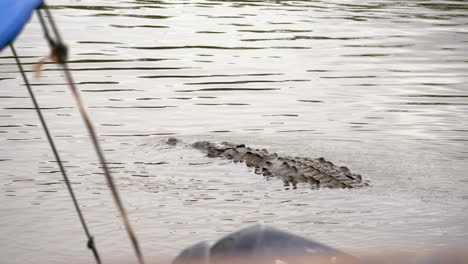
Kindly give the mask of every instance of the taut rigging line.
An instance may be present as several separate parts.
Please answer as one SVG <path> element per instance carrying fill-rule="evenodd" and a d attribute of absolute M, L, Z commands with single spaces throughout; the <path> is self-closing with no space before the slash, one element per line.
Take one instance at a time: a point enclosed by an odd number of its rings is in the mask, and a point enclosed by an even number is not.
<path fill-rule="evenodd" d="M 138 259 L 139 264 L 144 264 L 144 260 L 139 245 L 138 241 L 129 220 L 116 186 L 108 168 L 105 158 L 102 151 L 93 125 L 79 93 L 67 64 L 67 47 L 63 42 L 55 22 L 50 11 L 44 1 L 37 11 L 40 23 L 44 32 L 44 35 L 51 49 L 51 58 L 60 65 L 65 75 L 66 80 L 78 106 L 80 113 L 85 124 L 93 144 L 100 163 L 104 172 L 105 177 L 118 210 L 122 218 L 128 234 Z M 63 176 L 84 230 L 88 238 L 88 247 L 92 250 L 97 263 L 100 264 L 101 262 L 99 255 L 95 246 L 93 238 L 89 231 L 67 176 L 61 160 L 50 133 L 48 129 L 38 104 L 14 47 L 11 44 L 11 49 L 15 58 L 21 73 L 29 92 L 54 154 Z M 45 12 L 47 20 L 53 32 L 54 38 L 52 38 L 43 13 L 41 12 Z"/>

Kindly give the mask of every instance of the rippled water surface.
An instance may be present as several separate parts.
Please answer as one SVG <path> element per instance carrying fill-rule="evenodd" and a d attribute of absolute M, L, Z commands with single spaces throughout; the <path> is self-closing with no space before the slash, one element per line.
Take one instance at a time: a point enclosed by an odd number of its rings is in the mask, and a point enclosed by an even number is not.
<path fill-rule="evenodd" d="M 70 50 L 70 67 L 99 132 L 104 149 L 146 256 L 151 259 L 174 255 L 185 246 L 200 240 L 212 240 L 237 229 L 255 223 L 265 223 L 306 236 L 350 252 L 366 250 L 440 248 L 466 245 L 468 240 L 466 219 L 468 206 L 468 1 L 404 1 L 385 0 L 289 1 L 241 1 L 213 0 L 162 1 L 136 0 L 132 1 L 50 0 L 50 5 Z M 83 264 L 93 259 L 85 247 L 85 238 L 31 102 L 10 52 L 7 48 L 0 55 L 0 157 L 1 171 L 0 226 L 2 263 L 70 263 L 70 259 Z M 46 64 L 40 80 L 33 77 L 33 66 L 48 53 L 37 18 L 33 18 L 15 44 L 60 150 L 103 259 L 132 258 L 133 254 L 111 199 L 77 109 L 64 83 L 63 74 L 52 64 Z M 171 135 L 188 142 L 203 140 L 239 142 L 293 156 L 324 157 L 361 175 L 372 182 L 372 187 L 353 190 L 310 190 L 306 185 L 290 191 L 280 180 L 265 180 L 242 165 L 205 157 L 202 153 L 184 146 L 170 147 L 163 143 Z"/>

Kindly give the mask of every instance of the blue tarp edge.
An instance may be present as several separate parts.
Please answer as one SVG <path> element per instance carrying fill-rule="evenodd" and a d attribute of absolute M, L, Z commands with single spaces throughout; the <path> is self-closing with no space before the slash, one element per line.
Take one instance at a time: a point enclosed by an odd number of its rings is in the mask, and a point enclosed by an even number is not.
<path fill-rule="evenodd" d="M 36 8 L 42 4 L 43 0 L 0 0 L 0 51 L 13 42 L 20 33 L 25 25 L 29 20 L 33 12 Z"/>

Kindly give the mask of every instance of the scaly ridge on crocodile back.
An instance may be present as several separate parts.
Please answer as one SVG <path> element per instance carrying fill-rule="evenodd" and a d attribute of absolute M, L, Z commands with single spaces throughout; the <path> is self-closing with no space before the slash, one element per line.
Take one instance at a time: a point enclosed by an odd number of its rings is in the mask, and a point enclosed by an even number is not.
<path fill-rule="evenodd" d="M 333 164 L 333 163 L 322 158 L 313 159 L 305 157 L 282 157 L 275 153 L 270 153 L 265 149 L 253 149 L 244 145 L 236 145 L 224 142 L 221 144 L 217 144 L 205 141 L 200 141 L 192 144 L 193 148 L 206 152 L 208 157 L 219 157 L 224 158 L 238 162 L 244 162 L 249 167 L 255 167 L 255 174 L 261 174 L 267 177 L 281 177 L 286 186 L 292 184 L 295 188 L 298 182 L 305 182 L 310 183 L 312 187 L 319 188 L 319 187 L 332 188 L 356 188 L 368 186 L 367 182 L 363 181 L 362 176 L 357 174 L 351 173 L 347 167 L 340 167 Z M 170 139 L 167 143 L 174 142 L 174 139 Z"/>

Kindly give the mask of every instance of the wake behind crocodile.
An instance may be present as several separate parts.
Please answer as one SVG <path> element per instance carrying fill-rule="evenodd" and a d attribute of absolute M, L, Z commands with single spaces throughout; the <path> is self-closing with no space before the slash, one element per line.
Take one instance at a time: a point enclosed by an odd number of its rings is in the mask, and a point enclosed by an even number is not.
<path fill-rule="evenodd" d="M 312 188 L 358 188 L 370 185 L 364 180 L 361 175 L 353 173 L 345 166 L 338 166 L 327 160 L 322 157 L 318 158 L 281 156 L 276 153 L 270 153 L 265 149 L 256 149 L 240 144 L 236 144 L 225 142 L 219 144 L 206 141 L 198 141 L 189 145 L 207 154 L 208 157 L 215 158 L 222 158 L 230 160 L 236 163 L 243 162 L 249 167 L 255 168 L 254 172 L 267 178 L 276 177 L 281 179 L 286 186 L 292 185 L 295 189 L 299 182 L 309 183 Z M 176 145 L 181 143 L 177 138 L 169 138 L 166 143 L 170 145 Z"/>

